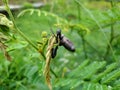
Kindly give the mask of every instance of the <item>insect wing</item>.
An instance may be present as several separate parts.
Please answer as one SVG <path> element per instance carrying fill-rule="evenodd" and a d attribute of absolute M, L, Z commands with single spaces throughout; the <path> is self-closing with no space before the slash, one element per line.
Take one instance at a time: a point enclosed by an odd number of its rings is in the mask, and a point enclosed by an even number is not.
<path fill-rule="evenodd" d="M 62 45 L 68 50 L 72 52 L 76 51 L 75 50 L 75 48 L 73 44 L 68 38 L 64 37 L 63 38 L 60 42 L 61 46 Z"/>

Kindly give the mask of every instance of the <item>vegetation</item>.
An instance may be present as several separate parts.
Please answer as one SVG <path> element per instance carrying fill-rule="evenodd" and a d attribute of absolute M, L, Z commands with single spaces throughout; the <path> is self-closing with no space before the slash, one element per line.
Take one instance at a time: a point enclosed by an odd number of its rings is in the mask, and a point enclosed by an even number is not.
<path fill-rule="evenodd" d="M 43 7 L 39 9 L 35 9 L 31 7 L 31 8 L 16 12 L 12 14 L 9 8 L 8 2 L 7 0 L 3 0 L 5 6 L 9 16 L 8 19 L 4 14 L 0 14 L 0 60 L 0 90 L 119 90 L 120 88 L 120 44 L 120 34 L 119 30 L 120 26 L 120 11 L 119 2 L 113 0 L 107 1 L 73 0 L 53 0 L 49 2 Z M 59 46 L 56 57 L 52 59 L 51 56 L 51 49 L 57 46 L 59 43 L 55 44 L 56 40 L 51 30 L 51 28 L 56 35 L 56 29 L 61 29 L 64 36 L 68 38 L 72 41 L 75 46 L 76 50 L 75 52 L 70 52 L 62 46 Z"/>

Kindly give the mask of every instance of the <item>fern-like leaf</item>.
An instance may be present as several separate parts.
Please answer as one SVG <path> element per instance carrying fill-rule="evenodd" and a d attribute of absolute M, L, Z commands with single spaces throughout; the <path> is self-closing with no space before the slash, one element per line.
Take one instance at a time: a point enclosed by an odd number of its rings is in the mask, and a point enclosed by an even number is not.
<path fill-rule="evenodd" d="M 104 84 L 111 82 L 116 79 L 120 76 L 120 68 L 117 69 L 111 72 L 102 78 L 101 83 Z"/>

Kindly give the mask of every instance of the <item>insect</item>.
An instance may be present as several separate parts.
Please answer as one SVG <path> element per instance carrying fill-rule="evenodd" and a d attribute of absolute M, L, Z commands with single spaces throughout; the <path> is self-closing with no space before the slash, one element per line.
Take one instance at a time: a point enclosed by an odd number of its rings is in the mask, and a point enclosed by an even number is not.
<path fill-rule="evenodd" d="M 52 54 L 51 55 L 53 59 L 55 56 L 56 56 L 58 48 L 58 46 L 62 46 L 66 48 L 68 51 L 75 52 L 75 48 L 72 42 L 62 34 L 61 35 L 61 30 L 59 30 L 61 29 L 57 30 L 56 34 L 55 38 L 56 36 L 56 43 L 58 43 L 58 45 L 54 48 L 52 48 Z"/>

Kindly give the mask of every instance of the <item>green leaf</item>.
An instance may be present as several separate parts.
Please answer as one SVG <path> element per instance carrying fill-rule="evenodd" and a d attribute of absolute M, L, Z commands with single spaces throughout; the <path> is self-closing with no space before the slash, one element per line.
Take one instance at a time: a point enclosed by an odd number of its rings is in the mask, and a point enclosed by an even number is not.
<path fill-rule="evenodd" d="M 120 88 L 120 79 L 119 79 L 115 81 L 113 85 L 115 86 L 119 86 Z"/>
<path fill-rule="evenodd" d="M 81 90 L 95 90 L 95 84 L 91 83 L 84 83 L 83 85 L 83 89 Z"/>
<path fill-rule="evenodd" d="M 73 90 L 77 87 L 81 85 L 81 83 L 82 85 L 84 81 L 76 79 L 75 81 L 74 79 L 70 85 L 72 87 L 69 89 Z"/>
<path fill-rule="evenodd" d="M 61 77 L 55 85 L 55 87 L 57 87 L 69 85 L 72 81 L 72 79 L 66 78 L 68 79 L 62 78 Z"/>
<path fill-rule="evenodd" d="M 118 69 L 111 72 L 102 78 L 101 83 L 104 84 L 109 84 L 107 83 L 111 82 L 116 79 L 120 76 L 120 68 L 118 68 Z"/>
<path fill-rule="evenodd" d="M 104 85 L 97 83 L 95 85 L 95 90 L 111 90 L 107 88 L 109 87 L 106 85 Z"/>
<path fill-rule="evenodd" d="M 10 44 L 8 46 L 10 47 L 7 47 L 7 50 L 8 52 L 13 50 L 20 49 L 27 47 L 28 43 L 25 41 L 13 41 L 7 44 Z"/>
<path fill-rule="evenodd" d="M 68 74 L 68 77 L 72 77 L 76 75 L 76 73 L 80 73 L 78 72 L 83 69 L 89 62 L 89 60 L 86 60 L 82 62 L 78 67 Z"/>
<path fill-rule="evenodd" d="M 99 74 L 92 77 L 92 81 L 95 82 L 99 81 L 100 79 L 108 73 L 112 71 L 114 69 L 115 69 L 118 64 L 117 63 L 113 63 L 111 64 L 107 66 L 106 65 L 106 70 L 103 72 L 102 72 Z"/>
<path fill-rule="evenodd" d="M 81 90 L 112 90 L 110 89 L 111 87 L 106 86 L 108 85 L 102 85 L 98 83 L 85 82 L 83 85 L 83 89 Z"/>
<path fill-rule="evenodd" d="M 106 64 L 106 62 L 105 61 L 101 62 L 93 61 L 95 62 L 93 62 L 87 66 L 85 67 L 81 70 L 80 70 L 78 74 L 77 73 L 75 77 L 78 77 L 82 79 L 90 79 L 91 76 L 96 73 L 99 69 L 104 67 Z M 82 73 L 81 74 L 81 72 L 82 72 Z"/>
<path fill-rule="evenodd" d="M 38 67 L 37 66 L 33 66 L 29 65 L 26 67 L 25 73 L 24 71 L 24 75 L 28 77 L 29 78 L 30 78 L 38 71 Z"/>

